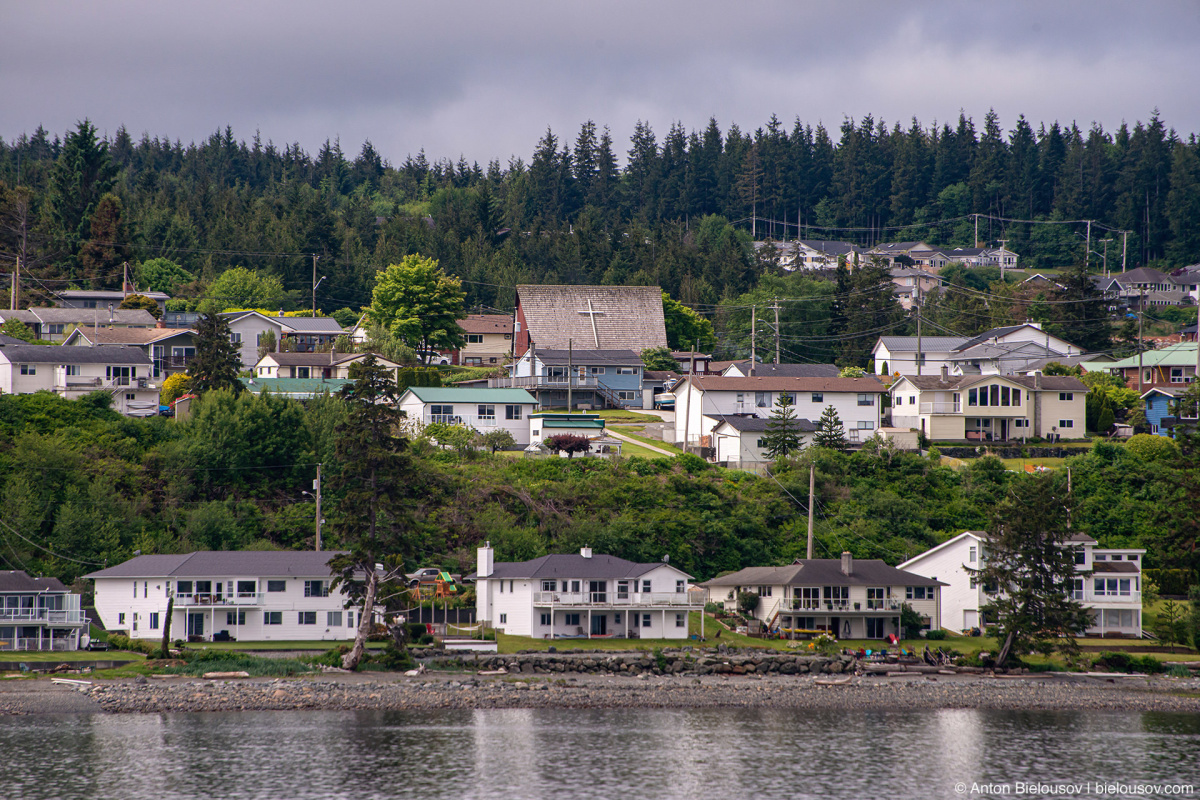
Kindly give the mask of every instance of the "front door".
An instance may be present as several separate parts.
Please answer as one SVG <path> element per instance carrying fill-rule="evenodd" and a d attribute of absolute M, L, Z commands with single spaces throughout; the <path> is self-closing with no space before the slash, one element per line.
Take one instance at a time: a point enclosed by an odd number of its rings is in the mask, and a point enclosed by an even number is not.
<path fill-rule="evenodd" d="M 187 620 L 187 633 L 189 637 L 194 636 L 204 636 L 204 613 L 188 613 Z"/>
<path fill-rule="evenodd" d="M 606 585 L 606 581 L 589 581 L 589 591 L 591 594 L 591 601 L 601 603 L 607 602 Z"/>
<path fill-rule="evenodd" d="M 606 635 L 607 631 L 606 625 L 607 621 L 607 615 L 603 614 L 599 615 L 594 615 L 591 619 L 591 635 L 595 636 Z"/>

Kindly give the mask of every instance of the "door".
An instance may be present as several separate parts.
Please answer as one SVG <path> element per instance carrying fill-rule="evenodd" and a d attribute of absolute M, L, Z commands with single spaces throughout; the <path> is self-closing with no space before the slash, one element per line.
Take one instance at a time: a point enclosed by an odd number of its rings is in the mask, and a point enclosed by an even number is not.
<path fill-rule="evenodd" d="M 968 610 L 964 610 L 964 630 L 969 630 L 979 626 L 978 614 L 978 610 L 970 609 Z"/>
<path fill-rule="evenodd" d="M 607 631 L 606 625 L 607 623 L 607 615 L 602 614 L 592 616 L 591 621 L 591 635 L 595 636 L 606 635 Z"/>
<path fill-rule="evenodd" d="M 589 586 L 590 598 L 591 602 L 603 603 L 607 602 L 606 585 L 606 581 L 590 581 Z"/>
<path fill-rule="evenodd" d="M 187 633 L 189 637 L 194 636 L 204 636 L 204 616 L 203 612 L 198 613 L 193 612 L 188 614 L 187 619 Z"/>

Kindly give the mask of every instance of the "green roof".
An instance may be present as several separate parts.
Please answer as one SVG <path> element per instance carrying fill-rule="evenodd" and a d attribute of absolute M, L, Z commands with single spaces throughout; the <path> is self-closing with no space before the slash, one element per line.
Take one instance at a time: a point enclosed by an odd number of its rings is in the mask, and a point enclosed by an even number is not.
<path fill-rule="evenodd" d="M 583 420 L 575 419 L 557 419 L 550 417 L 542 420 L 543 424 L 543 428 L 563 428 L 586 429 L 592 429 L 605 430 L 605 421 L 602 419 L 587 419 Z"/>
<path fill-rule="evenodd" d="M 430 387 L 419 387 L 411 386 L 406 389 L 424 403 L 477 403 L 500 404 L 538 404 L 537 399 L 523 389 L 501 388 L 477 388 L 452 386 Z"/>
<path fill-rule="evenodd" d="M 1196 343 L 1187 342 L 1173 345 L 1161 349 L 1144 351 L 1141 355 L 1143 367 L 1168 366 L 1196 366 Z M 1128 358 L 1098 366 L 1098 368 L 1117 369 L 1137 368 L 1139 364 L 1137 354 Z"/>
<path fill-rule="evenodd" d="M 574 420 L 576 421 L 601 419 L 599 414 L 581 413 L 549 412 L 537 412 L 530 416 L 546 419 Z"/>
<path fill-rule="evenodd" d="M 310 397 L 326 393 L 336 393 L 345 385 L 353 382 L 348 379 L 320 379 L 284 378 L 255 378 L 240 378 L 243 384 L 251 393 L 258 394 L 265 389 L 273 393 L 288 396 L 297 396 Z"/>

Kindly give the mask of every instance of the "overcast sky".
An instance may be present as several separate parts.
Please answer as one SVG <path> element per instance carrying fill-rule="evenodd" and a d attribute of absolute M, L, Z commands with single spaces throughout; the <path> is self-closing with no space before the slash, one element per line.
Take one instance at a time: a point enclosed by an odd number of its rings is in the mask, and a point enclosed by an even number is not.
<path fill-rule="evenodd" d="M 636 120 L 648 120 L 660 139 L 674 121 L 696 130 L 712 118 L 753 131 L 775 114 L 789 126 L 795 118 L 836 129 L 845 117 L 953 122 L 962 108 L 981 127 L 985 112 L 994 106 L 1007 132 L 1022 113 L 1033 122 L 1101 123 L 1107 128 L 1149 117 L 1155 107 L 1181 135 L 1200 130 L 1200 2 L 1002 2 L 869 2 L 608 0 L 604 2 L 323 2 L 260 0 L 249 2 L 38 2 L 4 3 L 0 73 L 0 135 L 8 141 L 41 125 L 60 135 L 86 116 L 110 136 L 122 123 L 133 133 L 195 142 L 230 124 L 237 138 L 295 142 L 311 152 L 335 137 L 351 158 L 368 138 L 392 164 L 423 148 L 431 158 L 467 156 L 467 161 L 527 157 L 547 126 L 570 141 L 587 118 L 610 127 L 622 155 Z"/>

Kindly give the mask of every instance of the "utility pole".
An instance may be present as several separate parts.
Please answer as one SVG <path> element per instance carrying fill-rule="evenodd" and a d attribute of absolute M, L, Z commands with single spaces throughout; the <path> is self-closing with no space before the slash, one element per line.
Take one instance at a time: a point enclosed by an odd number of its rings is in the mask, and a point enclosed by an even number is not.
<path fill-rule="evenodd" d="M 315 252 L 312 256 L 312 317 L 316 318 L 315 307 L 315 294 L 318 282 L 316 277 L 317 263 L 319 256 Z"/>
<path fill-rule="evenodd" d="M 756 307 L 752 306 L 751 344 L 751 354 L 750 375 L 753 377 L 756 363 Z"/>
<path fill-rule="evenodd" d="M 1006 246 L 1007 240 L 1003 239 L 1000 239 L 1001 252 L 999 256 L 999 262 L 1001 273 L 1001 280 L 1004 281 L 1005 271 L 1004 258 L 1003 251 Z"/>
<path fill-rule="evenodd" d="M 1101 240 L 1104 245 L 1104 251 L 1102 256 L 1103 260 L 1103 267 L 1104 273 L 1106 278 L 1110 276 L 1107 268 L 1107 248 L 1108 244 L 1113 240 L 1109 237 Z"/>
<path fill-rule="evenodd" d="M 1143 287 L 1140 291 L 1138 318 L 1138 389 L 1139 395 L 1143 393 L 1143 332 L 1144 310 L 1145 291 Z"/>
<path fill-rule="evenodd" d="M 922 376 L 922 363 L 923 359 L 922 346 L 922 326 L 921 301 L 920 278 L 914 278 L 916 293 L 917 342 L 916 364 L 917 376 Z"/>
<path fill-rule="evenodd" d="M 573 395 L 572 391 L 573 381 L 573 339 L 568 339 L 568 366 L 567 407 L 568 416 L 571 413 L 573 404 Z"/>
<path fill-rule="evenodd" d="M 979 214 L 973 214 L 974 222 L 974 235 L 973 246 L 977 247 L 979 242 L 978 231 L 978 222 Z"/>
<path fill-rule="evenodd" d="M 813 558 L 814 522 L 814 499 L 815 477 L 815 464 L 810 463 L 810 478 L 809 487 L 808 510 L 807 545 L 806 558 L 810 560 Z"/>
<path fill-rule="evenodd" d="M 19 281 L 21 262 L 20 256 L 17 256 L 14 271 L 11 277 L 12 281 L 10 297 L 10 310 L 14 311 L 18 309 L 19 291 Z"/>
<path fill-rule="evenodd" d="M 1090 264 L 1090 234 L 1092 222 L 1091 220 L 1087 220 L 1086 246 L 1085 247 L 1085 272 L 1087 272 Z"/>
<path fill-rule="evenodd" d="M 773 307 L 774 312 L 775 352 L 774 362 L 777 366 L 780 362 L 780 338 L 779 315 L 780 307 L 778 304 L 778 299 L 776 296 Z"/>
<path fill-rule="evenodd" d="M 123 262 L 123 278 L 122 289 L 123 299 L 127 298 L 129 293 L 129 286 L 128 261 Z"/>
<path fill-rule="evenodd" d="M 1125 273 L 1126 269 L 1127 245 L 1127 241 L 1128 231 L 1122 231 L 1123 238 L 1122 259 L 1122 273 Z"/>
<path fill-rule="evenodd" d="M 323 523 L 321 506 L 322 500 L 322 478 L 321 473 L 323 464 L 317 463 L 316 478 L 313 482 L 314 494 L 316 509 L 315 534 L 315 550 L 320 552 L 322 543 L 322 523 Z"/>

